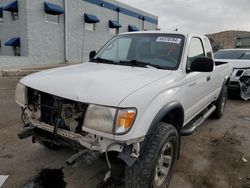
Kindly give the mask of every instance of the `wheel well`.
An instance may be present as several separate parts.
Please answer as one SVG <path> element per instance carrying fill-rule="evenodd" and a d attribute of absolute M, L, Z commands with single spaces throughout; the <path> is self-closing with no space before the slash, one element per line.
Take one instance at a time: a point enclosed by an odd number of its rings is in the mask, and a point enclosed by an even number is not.
<path fill-rule="evenodd" d="M 172 110 L 165 115 L 161 120 L 161 122 L 167 123 L 172 125 L 175 126 L 178 131 L 180 131 L 183 125 L 184 118 L 184 114 L 183 110 L 179 108 L 176 108 Z"/>
<path fill-rule="evenodd" d="M 230 82 L 230 78 L 228 77 L 225 82 L 225 84 L 228 88 Z"/>

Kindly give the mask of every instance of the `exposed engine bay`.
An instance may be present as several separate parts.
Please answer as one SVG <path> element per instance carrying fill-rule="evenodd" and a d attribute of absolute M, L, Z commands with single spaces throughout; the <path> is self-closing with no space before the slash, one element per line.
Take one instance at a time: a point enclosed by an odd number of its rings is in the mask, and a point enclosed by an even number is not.
<path fill-rule="evenodd" d="M 53 127 L 59 128 L 81 134 L 85 135 L 86 133 L 82 131 L 82 127 L 85 115 L 88 105 L 86 104 L 73 101 L 62 98 L 41 92 L 28 88 L 28 105 L 27 107 L 32 114 L 31 117 L 37 119 L 42 122 L 48 124 L 55 126 Z"/>
<path fill-rule="evenodd" d="M 247 69 L 234 69 L 233 73 L 232 74 L 231 82 L 229 87 L 232 88 L 239 87 L 240 91 L 240 95 L 242 99 L 247 100 L 249 100 L 250 98 L 250 68 L 245 68 Z"/>

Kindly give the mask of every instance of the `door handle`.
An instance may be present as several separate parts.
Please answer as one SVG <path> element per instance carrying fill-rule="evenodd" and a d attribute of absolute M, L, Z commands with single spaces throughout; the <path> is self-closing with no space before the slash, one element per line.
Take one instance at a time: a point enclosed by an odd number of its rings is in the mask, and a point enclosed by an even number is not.
<path fill-rule="evenodd" d="M 210 81 L 211 79 L 211 77 L 209 76 L 207 76 L 207 81 Z"/>
<path fill-rule="evenodd" d="M 191 87 L 196 85 L 198 83 L 196 82 L 190 84 L 187 86 Z"/>

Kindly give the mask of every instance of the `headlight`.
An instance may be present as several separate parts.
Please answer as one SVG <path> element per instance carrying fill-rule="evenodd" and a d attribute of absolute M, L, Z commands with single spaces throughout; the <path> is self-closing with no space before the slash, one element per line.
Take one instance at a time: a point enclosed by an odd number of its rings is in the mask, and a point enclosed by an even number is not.
<path fill-rule="evenodd" d="M 84 123 L 84 127 L 94 130 L 106 133 L 113 134 L 123 134 L 127 132 L 132 126 L 136 116 L 136 110 L 134 109 L 120 109 L 114 108 L 95 105 L 89 105 L 89 106 L 86 113 Z"/>
<path fill-rule="evenodd" d="M 16 89 L 15 95 L 16 101 L 19 105 L 24 106 L 26 103 L 27 105 L 27 87 L 23 85 L 20 83 L 18 83 Z"/>
<path fill-rule="evenodd" d="M 84 127 L 98 131 L 108 133 L 112 134 L 111 133 L 113 132 L 113 128 L 116 111 L 116 109 L 114 108 L 105 107 L 101 106 L 93 105 L 89 105 L 89 106 L 86 113 L 84 123 Z"/>

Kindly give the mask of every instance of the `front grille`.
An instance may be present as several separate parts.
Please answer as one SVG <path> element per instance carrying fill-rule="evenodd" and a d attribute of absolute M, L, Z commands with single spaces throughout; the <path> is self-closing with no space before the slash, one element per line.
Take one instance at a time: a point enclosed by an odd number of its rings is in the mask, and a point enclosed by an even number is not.
<path fill-rule="evenodd" d="M 53 117 L 57 111 L 59 114 L 59 110 L 57 106 L 53 106 L 57 103 L 55 103 L 55 98 L 51 95 L 45 93 L 41 93 L 40 96 L 41 117 L 41 122 L 42 122 L 53 125 Z M 54 117 L 54 118 L 58 118 L 56 117 Z"/>
<path fill-rule="evenodd" d="M 36 103 L 39 104 L 41 113 L 40 120 L 42 122 L 56 127 L 75 132 L 81 133 L 85 115 L 89 104 L 74 101 L 42 92 L 33 90 L 31 89 L 32 90 L 28 90 L 28 98 L 29 104 L 32 103 L 32 104 Z M 34 98 L 35 99 L 40 102 L 34 102 Z"/>

